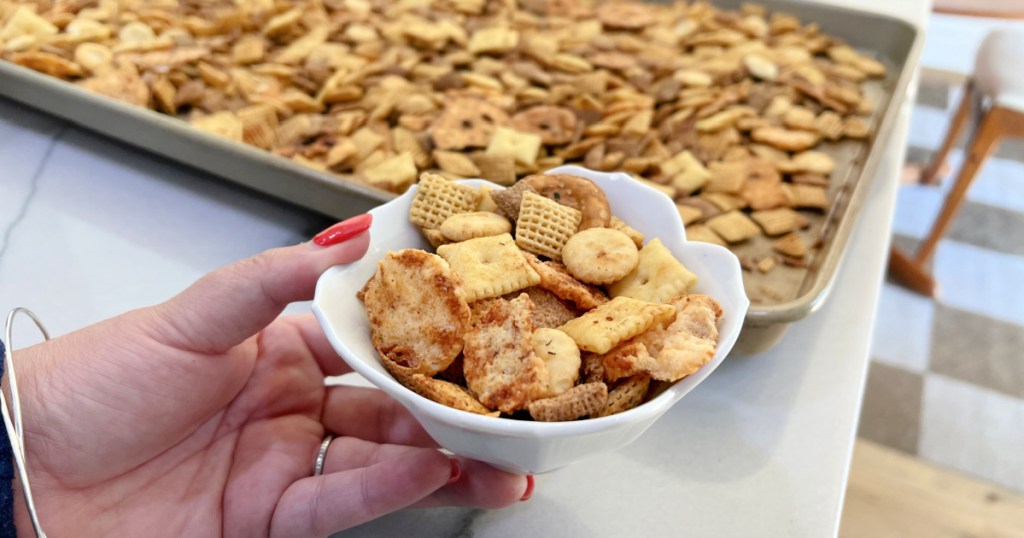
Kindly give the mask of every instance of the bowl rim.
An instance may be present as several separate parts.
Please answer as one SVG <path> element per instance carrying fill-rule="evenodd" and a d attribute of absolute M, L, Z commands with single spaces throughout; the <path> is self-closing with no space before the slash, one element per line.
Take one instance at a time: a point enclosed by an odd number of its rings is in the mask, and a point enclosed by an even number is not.
<path fill-rule="evenodd" d="M 642 423 L 657 418 L 703 381 L 722 363 L 735 343 L 739 330 L 730 343 L 730 349 L 716 362 L 714 357 L 697 372 L 674 382 L 653 398 L 633 408 L 609 416 L 562 422 L 547 422 L 520 420 L 482 415 L 456 409 L 431 400 L 402 385 L 390 375 L 375 369 L 344 343 L 333 329 L 321 307 L 325 294 L 322 289 L 331 276 L 346 269 L 350 265 L 336 265 L 329 268 L 318 278 L 312 309 L 333 348 L 350 367 L 377 387 L 402 403 L 415 415 L 421 412 L 428 414 L 432 419 L 462 428 L 485 433 L 519 437 L 537 436 L 550 437 L 574 436 L 608 430 L 624 424 Z M 741 325 L 750 302 L 742 288 L 742 278 L 739 261 L 731 251 L 718 245 L 688 241 L 681 220 L 675 218 L 679 230 L 666 230 L 662 233 L 678 233 L 686 249 L 705 250 L 713 256 L 726 256 L 730 258 L 741 290 L 739 307 L 735 313 Z M 667 195 L 624 174 L 592 171 L 581 167 L 569 165 L 555 168 L 543 173 L 552 174 L 559 173 L 586 176 L 597 175 L 611 181 L 630 180 L 633 186 L 662 203 L 674 204 Z M 369 211 L 378 223 L 378 216 L 392 211 L 399 205 L 415 196 L 419 185 L 413 185 L 402 195 Z M 460 179 L 458 183 L 478 187 L 486 185 L 496 189 L 507 188 L 484 179 Z M 693 376 L 711 366 L 699 379 Z"/>

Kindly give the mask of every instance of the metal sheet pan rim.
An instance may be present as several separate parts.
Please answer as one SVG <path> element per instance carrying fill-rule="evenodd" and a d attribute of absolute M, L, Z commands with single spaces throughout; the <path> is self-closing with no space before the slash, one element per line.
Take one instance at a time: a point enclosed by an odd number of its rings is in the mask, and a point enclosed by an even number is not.
<path fill-rule="evenodd" d="M 899 17 L 845 6 L 836 6 L 802 0 L 776 0 L 770 3 L 791 5 L 787 10 L 804 20 L 799 10 L 802 7 L 827 11 L 853 17 L 879 19 L 902 26 L 914 38 L 904 63 L 899 65 L 900 73 L 896 80 L 875 134 L 871 141 L 871 146 L 853 190 L 850 194 L 850 201 L 840 220 L 828 250 L 812 285 L 798 297 L 784 302 L 766 305 L 753 303 L 747 313 L 745 324 L 755 326 L 786 324 L 801 320 L 816 311 L 827 300 L 846 254 L 847 244 L 855 226 L 860 209 L 877 175 L 880 162 L 884 155 L 886 144 L 890 139 L 904 99 L 915 73 L 910 67 L 916 65 L 923 46 L 923 33 L 918 25 Z"/>
<path fill-rule="evenodd" d="M 44 104 L 48 97 L 80 103 L 168 133 L 173 137 L 212 147 L 237 159 L 248 161 L 309 180 L 336 192 L 341 196 L 352 195 L 379 203 L 393 199 L 394 194 L 355 181 L 347 176 L 317 171 L 266 151 L 226 140 L 190 127 L 184 121 L 82 90 L 67 82 L 0 60 L 0 94 L 53 114 L 89 129 L 189 165 L 188 159 L 110 132 L 101 125 L 86 124 L 73 114 L 60 114 Z M 906 66 L 916 64 L 923 41 L 920 27 L 900 18 L 845 6 L 837 6 L 802 0 L 769 0 L 766 4 L 776 4 L 779 11 L 788 11 L 805 20 L 800 10 L 818 10 L 863 19 L 885 20 L 902 26 L 913 35 L 913 42 L 890 96 L 858 180 L 852 192 L 850 201 L 838 223 L 835 234 L 811 286 L 800 296 L 781 303 L 751 306 L 746 319 L 748 324 L 765 325 L 798 321 L 818 309 L 828 296 L 845 253 L 846 245 L 869 187 L 874 180 L 884 149 L 884 142 L 889 138 L 903 99 L 914 73 Z M 226 179 L 283 198 L 279 193 L 266 190 L 202 166 L 192 164 Z M 12 88 L 18 84 L 40 92 L 28 99 Z M 318 208 L 306 206 L 314 211 L 325 212 Z"/>
<path fill-rule="evenodd" d="M 114 138 L 143 149 L 166 156 L 184 164 L 191 164 L 185 159 L 168 155 L 157 147 L 138 143 L 130 139 L 113 134 L 103 126 L 83 123 L 75 116 L 56 112 L 41 102 L 48 99 L 47 94 L 53 94 L 53 99 L 63 99 L 71 103 L 75 102 L 162 130 L 175 137 L 212 147 L 229 154 L 234 158 L 257 162 L 272 169 L 283 170 L 334 189 L 340 194 L 354 194 L 384 203 L 396 197 L 394 193 L 353 180 L 347 175 L 324 172 L 302 165 L 267 151 L 238 142 L 234 142 L 189 126 L 187 122 L 149 109 L 133 105 L 81 89 L 72 84 L 5 61 L 0 61 L 0 95 L 69 121 L 90 131 Z M 34 99 L 21 97 L 14 87 L 19 85 L 39 91 L 41 96 Z M 249 186 L 243 181 L 215 173 L 218 177 L 244 185 Z"/>

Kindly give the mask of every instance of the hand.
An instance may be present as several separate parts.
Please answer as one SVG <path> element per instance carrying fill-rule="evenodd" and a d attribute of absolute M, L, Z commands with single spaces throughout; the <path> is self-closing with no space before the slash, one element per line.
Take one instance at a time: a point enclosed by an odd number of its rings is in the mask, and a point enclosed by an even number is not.
<path fill-rule="evenodd" d="M 407 410 L 376 389 L 324 386 L 324 377 L 350 371 L 330 346 L 312 315 L 277 318 L 289 302 L 311 299 L 318 275 L 331 266 L 360 259 L 368 245 L 369 216 L 350 220 L 317 237 L 320 244 L 359 235 L 329 247 L 311 243 L 272 250 L 207 275 L 167 303 L 134 311 L 17 353 L 30 478 L 43 529 L 52 536 L 324 536 L 404 507 L 471 506 L 494 508 L 508 505 L 526 496 L 532 480 L 499 471 L 479 462 L 446 457 Z M 328 452 L 323 476 L 311 477 L 318 448 L 327 432 L 337 435 Z M 24 506 L 19 506 L 18 530 L 31 532 Z"/>

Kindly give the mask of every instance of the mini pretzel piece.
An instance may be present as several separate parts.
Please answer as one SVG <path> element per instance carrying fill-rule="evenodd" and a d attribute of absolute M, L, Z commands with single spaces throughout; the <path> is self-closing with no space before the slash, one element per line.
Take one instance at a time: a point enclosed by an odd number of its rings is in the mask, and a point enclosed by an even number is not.
<path fill-rule="evenodd" d="M 490 142 L 497 127 L 507 124 L 509 119 L 505 112 L 481 99 L 469 98 L 460 98 L 449 102 L 442 113 L 430 127 L 431 136 L 436 146 L 442 150 L 462 149 L 470 147 L 486 147 Z"/>
<path fill-rule="evenodd" d="M 541 195 L 551 199 L 559 203 L 579 210 L 582 216 L 579 226 L 579 231 L 595 227 L 606 227 L 610 225 L 611 211 L 607 199 L 603 190 L 591 181 L 585 178 L 566 174 L 539 174 L 525 177 L 521 181 Z"/>
<path fill-rule="evenodd" d="M 517 114 L 511 120 L 512 127 L 518 131 L 539 135 L 543 144 L 556 145 L 566 144 L 573 141 L 578 121 L 574 113 L 569 109 L 558 107 L 542 105 L 533 107 Z"/>

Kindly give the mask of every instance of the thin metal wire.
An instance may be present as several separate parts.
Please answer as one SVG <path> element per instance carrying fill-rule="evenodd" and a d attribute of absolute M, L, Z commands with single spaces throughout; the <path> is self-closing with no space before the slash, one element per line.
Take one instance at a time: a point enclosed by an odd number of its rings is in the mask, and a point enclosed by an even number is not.
<path fill-rule="evenodd" d="M 3 359 L 8 378 L 11 397 L 11 408 L 9 412 L 6 398 L 0 390 L 0 409 L 9 438 L 12 442 L 12 449 L 27 507 L 35 533 L 39 537 L 46 538 L 46 534 L 41 527 L 31 491 L 26 465 L 26 454 L 24 445 L 23 422 L 21 411 L 19 392 L 12 358 L 13 352 L 12 336 L 14 320 L 18 314 L 25 314 L 32 320 L 43 335 L 44 339 L 49 340 L 49 335 L 42 323 L 36 315 L 26 308 L 19 307 L 12 310 L 8 315 L 6 321 L 4 354 Z"/>

